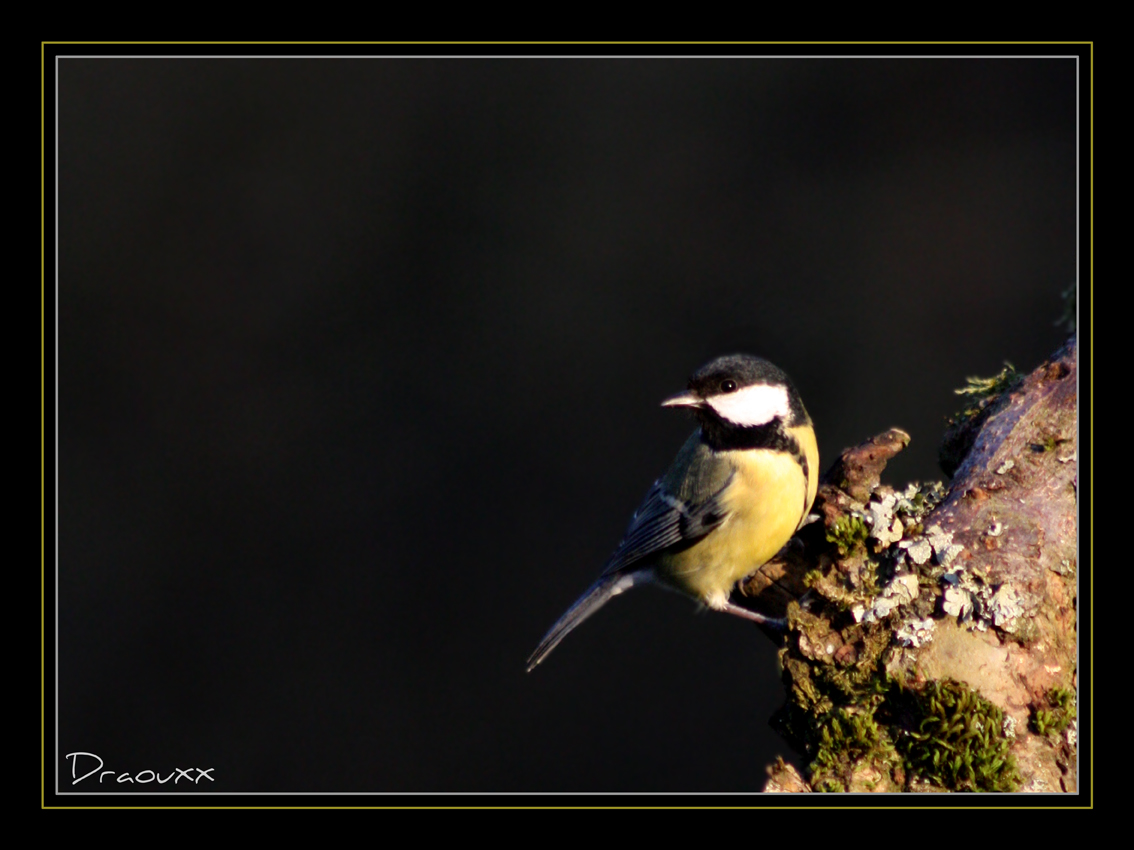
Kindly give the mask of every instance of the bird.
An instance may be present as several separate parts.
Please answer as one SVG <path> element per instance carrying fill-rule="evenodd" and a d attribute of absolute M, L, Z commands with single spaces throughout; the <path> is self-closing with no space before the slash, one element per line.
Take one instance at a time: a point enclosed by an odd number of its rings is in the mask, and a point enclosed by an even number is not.
<path fill-rule="evenodd" d="M 819 455 L 814 427 L 795 386 L 785 372 L 767 360 L 750 354 L 732 354 L 715 358 L 692 373 L 686 390 L 665 399 L 661 407 L 691 411 L 699 425 L 682 447 L 668 470 L 651 486 L 597 580 L 550 628 L 526 663 L 529 674 L 573 630 L 614 597 L 638 585 L 653 584 L 682 593 L 708 608 L 770 625 L 781 622 L 729 602 L 732 587 L 776 555 L 807 520 L 817 492 Z"/>

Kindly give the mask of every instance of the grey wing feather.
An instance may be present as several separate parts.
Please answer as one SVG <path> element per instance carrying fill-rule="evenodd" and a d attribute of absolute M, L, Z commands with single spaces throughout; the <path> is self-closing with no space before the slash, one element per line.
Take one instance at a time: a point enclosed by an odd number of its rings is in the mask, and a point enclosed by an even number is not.
<path fill-rule="evenodd" d="M 702 504 L 691 505 L 667 492 L 661 479 L 654 483 L 634 515 L 621 541 L 603 569 L 602 575 L 606 576 L 621 571 L 652 554 L 674 545 L 695 540 L 707 534 L 722 523 L 727 515 L 720 500 L 732 479 L 731 474 L 723 486 Z"/>

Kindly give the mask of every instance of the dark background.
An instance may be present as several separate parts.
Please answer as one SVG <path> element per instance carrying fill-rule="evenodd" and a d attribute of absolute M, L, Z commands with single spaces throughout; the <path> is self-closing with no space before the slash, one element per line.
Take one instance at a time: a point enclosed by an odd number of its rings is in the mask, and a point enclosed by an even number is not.
<path fill-rule="evenodd" d="M 741 349 L 766 356 L 792 374 L 816 423 L 824 469 L 839 450 L 893 425 L 910 431 L 914 443 L 889 468 L 892 483 L 940 477 L 935 448 L 965 376 L 1035 366 L 1062 341 L 1060 292 L 1076 280 L 1076 63 L 1070 59 L 319 59 L 61 59 L 58 80 L 58 750 L 95 752 L 116 772 L 213 766 L 217 791 L 734 791 L 759 789 L 775 754 L 791 755 L 766 722 L 782 700 L 773 645 L 753 626 L 651 588 L 616 599 L 528 676 L 523 663 L 545 630 L 597 574 L 638 502 L 693 426 L 657 404 L 707 358 Z"/>

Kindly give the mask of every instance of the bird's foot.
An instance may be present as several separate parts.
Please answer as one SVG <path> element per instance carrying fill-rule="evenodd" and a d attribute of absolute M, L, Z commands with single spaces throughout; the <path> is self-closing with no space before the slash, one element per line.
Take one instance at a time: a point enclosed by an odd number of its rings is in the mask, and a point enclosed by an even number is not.
<path fill-rule="evenodd" d="M 724 606 L 718 610 L 746 619 L 750 620 L 769 627 L 779 631 L 786 631 L 788 627 L 787 618 L 773 618 L 734 604 L 730 602 L 726 602 Z"/>

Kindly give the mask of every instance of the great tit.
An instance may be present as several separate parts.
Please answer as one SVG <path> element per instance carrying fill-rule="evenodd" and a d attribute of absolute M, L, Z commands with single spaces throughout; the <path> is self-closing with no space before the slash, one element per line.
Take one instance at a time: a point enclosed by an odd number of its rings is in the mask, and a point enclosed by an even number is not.
<path fill-rule="evenodd" d="M 818 479 L 818 450 L 812 422 L 793 383 L 781 369 L 761 358 L 744 353 L 715 358 L 692 374 L 686 391 L 663 400 L 662 407 L 690 409 L 701 426 L 688 439 L 667 472 L 652 485 L 597 580 L 551 628 L 526 663 L 530 673 L 571 631 L 613 597 L 637 585 L 651 582 L 682 593 L 710 608 L 766 623 L 771 619 L 728 602 L 734 583 L 756 571 L 779 551 L 805 521 L 816 495 Z"/>

